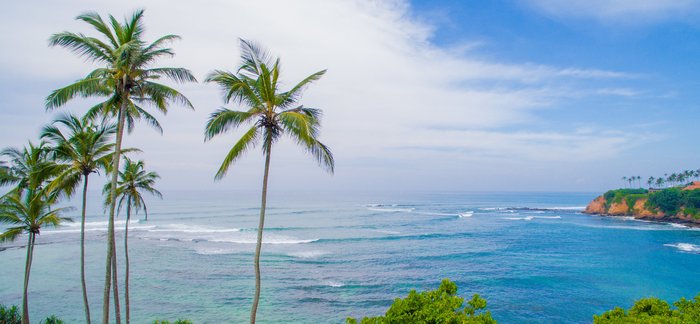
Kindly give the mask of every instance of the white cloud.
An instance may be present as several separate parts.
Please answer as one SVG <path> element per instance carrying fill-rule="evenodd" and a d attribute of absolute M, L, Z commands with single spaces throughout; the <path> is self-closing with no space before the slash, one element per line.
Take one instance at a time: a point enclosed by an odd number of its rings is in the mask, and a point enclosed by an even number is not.
<path fill-rule="evenodd" d="M 693 0 L 523 0 L 528 4 L 540 11 L 546 14 L 557 17 L 567 17 L 590 18 L 608 22 L 617 23 L 621 22 L 637 24 L 649 21 L 657 21 L 676 17 L 687 17 L 698 12 L 700 8 L 700 2 Z"/>
<path fill-rule="evenodd" d="M 0 14 L 2 32 L 0 41 L 28 51 L 1 51 L 0 66 L 6 75 L 44 80 L 26 107 L 16 107 L 11 93 L 3 93 L 0 103 L 0 114 L 12 114 L 16 109 L 33 110 L 21 132 L 0 132 L 4 141 L 1 146 L 21 145 L 25 138 L 36 137 L 37 121 L 47 119 L 42 110 L 43 99 L 51 90 L 83 75 L 91 67 L 63 49 L 45 47 L 50 34 L 64 30 L 92 32 L 73 17 L 87 9 L 123 16 L 140 7 L 146 8 L 147 37 L 151 38 L 168 33 L 180 34 L 184 40 L 173 44 L 177 57 L 162 64 L 189 67 L 200 80 L 211 69 L 234 69 L 238 63 L 238 37 L 257 40 L 282 58 L 284 77 L 288 86 L 317 70 L 328 69 L 327 75 L 309 89 L 303 101 L 306 105 L 325 109 L 322 138 L 336 153 L 339 177 L 360 179 L 374 176 L 360 167 L 363 161 L 406 161 L 427 168 L 442 155 L 424 150 L 418 155 L 397 153 L 396 147 L 457 147 L 464 158 L 492 160 L 496 158 L 527 163 L 549 157 L 579 156 L 603 158 L 615 155 L 631 138 L 625 135 L 542 132 L 508 132 L 502 128 L 539 120 L 538 110 L 550 108 L 568 94 L 550 86 L 571 87 L 585 79 L 614 80 L 634 78 L 634 74 L 576 67 L 557 67 L 530 63 L 508 64 L 469 57 L 469 52 L 438 48 L 429 42 L 433 27 L 410 19 L 408 6 L 402 1 L 206 1 L 173 3 L 163 0 L 96 2 L 89 1 L 50 2 L 37 7 L 30 3 L 16 2 Z M 196 104 L 195 113 L 174 107 L 169 115 L 161 118 L 166 133 L 162 137 L 142 126 L 126 143 L 142 148 L 150 165 L 158 168 L 166 185 L 173 187 L 207 186 L 237 134 L 226 135 L 204 144 L 202 131 L 209 113 L 222 105 L 218 89 L 212 84 L 191 84 L 178 87 Z M 294 165 L 299 173 L 322 177 L 322 173 L 290 143 L 282 143 L 275 155 L 281 165 Z M 237 183 L 257 183 L 260 165 L 257 151 L 243 161 L 233 170 Z M 79 100 L 69 107 L 79 112 L 84 104 Z M 32 13 L 31 25 L 25 18 L 27 11 Z M 462 132 L 440 130 L 462 128 Z M 598 149 L 604 154 L 592 154 Z"/>

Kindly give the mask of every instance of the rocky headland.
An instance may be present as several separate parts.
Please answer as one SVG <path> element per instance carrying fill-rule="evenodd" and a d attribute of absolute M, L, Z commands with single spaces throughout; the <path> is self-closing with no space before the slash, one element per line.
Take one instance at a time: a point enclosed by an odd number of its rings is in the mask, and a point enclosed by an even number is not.
<path fill-rule="evenodd" d="M 661 189 L 621 189 L 609 191 L 590 202 L 583 213 L 605 216 L 630 216 L 636 219 L 683 224 L 689 226 L 700 227 L 700 180 L 686 186 Z"/>

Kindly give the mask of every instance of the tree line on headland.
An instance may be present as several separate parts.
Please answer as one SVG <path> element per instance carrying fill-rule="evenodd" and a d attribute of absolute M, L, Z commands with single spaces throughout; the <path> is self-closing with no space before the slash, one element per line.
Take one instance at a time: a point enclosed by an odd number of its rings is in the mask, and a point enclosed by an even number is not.
<path fill-rule="evenodd" d="M 695 170 L 685 170 L 681 172 L 669 174 L 666 174 L 662 177 L 657 177 L 651 176 L 646 180 L 646 184 L 650 187 L 662 188 L 670 186 L 677 186 L 685 184 L 693 180 L 700 180 L 700 169 Z M 642 187 L 642 177 L 637 175 L 638 176 L 624 176 L 620 179 L 625 183 L 628 188 L 632 188 L 635 183 L 639 189 Z"/>

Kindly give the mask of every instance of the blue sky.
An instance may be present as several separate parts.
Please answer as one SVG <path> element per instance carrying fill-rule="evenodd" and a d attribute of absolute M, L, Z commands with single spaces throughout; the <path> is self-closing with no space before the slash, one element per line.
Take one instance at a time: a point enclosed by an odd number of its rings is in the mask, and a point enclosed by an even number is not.
<path fill-rule="evenodd" d="M 138 8 L 145 8 L 148 40 L 170 32 L 184 37 L 172 46 L 177 55 L 161 64 L 188 67 L 200 81 L 212 69 L 234 69 L 238 61 L 237 37 L 257 40 L 282 58 L 284 79 L 289 85 L 315 71 L 328 68 L 328 74 L 308 90 L 302 102 L 325 110 L 322 139 L 336 153 L 337 167 L 335 176 L 326 175 L 290 141 L 280 141 L 273 158 L 271 186 L 282 189 L 335 190 L 430 190 L 599 191 L 621 185 L 620 176 L 639 175 L 645 177 L 700 167 L 700 151 L 697 147 L 699 107 L 700 5 L 697 1 L 614 0 L 410 1 L 209 1 L 171 5 L 167 1 L 152 0 L 105 3 L 73 0 L 58 4 L 11 3 L 0 15 L 0 41 L 17 49 L 0 51 L 0 146 L 18 146 L 36 137 L 41 126 L 55 115 L 43 111 L 43 100 L 49 92 L 78 78 L 94 68 L 63 49 L 46 47 L 50 34 L 65 30 L 92 33 L 90 29 L 72 18 L 88 9 L 121 17 Z M 141 148 L 148 166 L 162 175 L 161 188 L 258 189 L 263 166 L 259 151 L 251 151 L 222 182 L 213 183 L 213 175 L 238 132 L 204 143 L 202 134 L 207 115 L 223 104 L 215 85 L 198 83 L 178 86 L 196 105 L 193 113 L 175 106 L 161 121 L 165 130 L 163 137 L 143 125 L 127 138 L 127 144 Z M 78 99 L 64 109 L 80 115 L 90 101 Z"/>

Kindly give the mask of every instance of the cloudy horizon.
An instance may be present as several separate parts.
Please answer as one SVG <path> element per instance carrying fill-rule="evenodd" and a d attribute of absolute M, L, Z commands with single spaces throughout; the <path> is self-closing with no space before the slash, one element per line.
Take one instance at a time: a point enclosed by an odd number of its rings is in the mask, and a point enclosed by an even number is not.
<path fill-rule="evenodd" d="M 201 82 L 209 71 L 216 69 L 234 70 L 239 62 L 238 38 L 255 40 L 281 59 L 283 84 L 290 86 L 315 71 L 327 69 L 329 73 L 308 88 L 300 103 L 324 110 L 321 138 L 335 153 L 336 174 L 327 175 L 291 141 L 283 140 L 273 148 L 271 187 L 276 189 L 337 190 L 598 191 L 621 185 L 620 176 L 653 176 L 700 167 L 700 152 L 693 148 L 699 131 L 693 127 L 699 117 L 696 75 L 700 67 L 691 57 L 700 53 L 694 41 L 700 21 L 688 15 L 700 8 L 693 1 L 680 1 L 666 7 L 652 1 L 577 1 L 564 5 L 558 1 L 527 0 L 488 5 L 416 1 L 211 1 L 173 5 L 163 0 L 104 2 L 73 1 L 41 4 L 11 3 L 2 13 L 2 42 L 11 46 L 0 54 L 2 93 L 0 105 L 2 147 L 25 145 L 27 140 L 37 141 L 39 129 L 62 111 L 83 114 L 91 99 L 76 99 L 62 109 L 45 113 L 43 100 L 53 90 L 78 79 L 95 67 L 63 48 L 47 46 L 50 35 L 64 30 L 95 35 L 86 24 L 73 20 L 81 12 L 92 11 L 121 18 L 140 8 L 144 9 L 147 41 L 169 33 L 183 37 L 172 45 L 177 56 L 158 65 L 190 68 L 200 83 L 176 85 L 195 105 L 194 112 L 174 105 L 166 116 L 157 116 L 165 131 L 162 136 L 142 122 L 126 139 L 126 145 L 140 148 L 148 167 L 160 174 L 159 189 L 259 189 L 263 165 L 260 150 L 252 150 L 233 167 L 224 179 L 214 183 L 214 175 L 224 156 L 242 132 L 231 132 L 204 143 L 203 127 L 209 114 L 223 105 L 218 87 Z M 619 17 L 639 16 L 634 22 Z"/>

